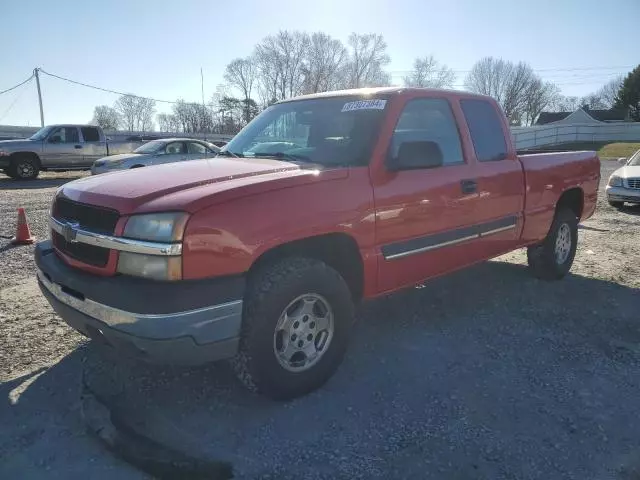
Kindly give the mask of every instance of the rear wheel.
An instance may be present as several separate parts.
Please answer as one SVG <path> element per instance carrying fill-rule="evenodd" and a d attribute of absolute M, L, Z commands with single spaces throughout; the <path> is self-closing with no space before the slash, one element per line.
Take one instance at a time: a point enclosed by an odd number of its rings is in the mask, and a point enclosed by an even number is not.
<path fill-rule="evenodd" d="M 8 167 L 3 169 L 3 173 L 9 177 L 13 179 L 17 178 L 16 177 L 12 167 Z"/>
<path fill-rule="evenodd" d="M 555 280 L 564 277 L 570 270 L 576 253 L 578 234 L 577 228 L 578 220 L 574 212 L 567 208 L 562 208 L 557 211 L 547 236 L 540 244 L 528 248 L 527 257 L 529 266 L 536 277 L 547 280 Z"/>
<path fill-rule="evenodd" d="M 26 155 L 22 155 L 12 160 L 11 167 L 10 167 L 13 174 L 12 178 L 23 180 L 31 180 L 37 178 L 40 168 L 39 161 L 34 157 Z"/>
<path fill-rule="evenodd" d="M 339 366 L 345 353 L 353 320 L 353 305 L 350 292 L 343 278 L 332 268 L 317 260 L 302 258 L 288 258 L 259 270 L 249 280 L 243 318 L 243 330 L 238 356 L 231 362 L 238 377 L 247 388 L 275 399 L 288 399 L 300 396 L 319 388 L 329 379 Z"/>

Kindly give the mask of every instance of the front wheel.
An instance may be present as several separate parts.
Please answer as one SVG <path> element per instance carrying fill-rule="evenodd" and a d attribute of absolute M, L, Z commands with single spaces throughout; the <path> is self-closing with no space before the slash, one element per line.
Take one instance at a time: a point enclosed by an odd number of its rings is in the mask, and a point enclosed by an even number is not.
<path fill-rule="evenodd" d="M 617 201 L 613 201 L 609 200 L 608 202 L 610 206 L 614 207 L 612 208 L 620 209 L 624 206 L 624 202 Z"/>
<path fill-rule="evenodd" d="M 12 178 L 22 180 L 31 180 L 37 178 L 40 169 L 39 162 L 35 159 L 29 156 L 22 156 L 13 160 L 11 167 Z"/>
<path fill-rule="evenodd" d="M 527 257 L 529 266 L 536 277 L 547 280 L 554 280 L 563 278 L 570 270 L 576 253 L 578 236 L 578 220 L 574 212 L 569 209 L 563 208 L 557 211 L 547 236 L 540 244 L 528 248 Z"/>
<path fill-rule="evenodd" d="M 304 258 L 288 258 L 260 270 L 249 279 L 243 318 L 243 329 L 239 352 L 231 362 L 238 377 L 245 386 L 274 399 L 284 400 L 301 396 L 322 386 L 338 368 L 345 353 L 354 315 L 354 308 L 349 289 L 344 280 L 335 270 L 321 261 Z"/>

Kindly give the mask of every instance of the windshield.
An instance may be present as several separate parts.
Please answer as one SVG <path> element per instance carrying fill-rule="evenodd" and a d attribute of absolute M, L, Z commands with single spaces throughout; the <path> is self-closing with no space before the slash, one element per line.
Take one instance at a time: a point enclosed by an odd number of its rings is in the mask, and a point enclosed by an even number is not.
<path fill-rule="evenodd" d="M 221 150 L 230 154 L 247 157 L 277 157 L 286 160 L 308 162 L 324 165 L 367 165 L 386 103 L 385 99 L 367 99 L 359 97 L 342 97 L 295 101 L 272 105 L 251 122 Z"/>
<path fill-rule="evenodd" d="M 167 143 L 163 141 L 151 141 L 139 147 L 132 152 L 135 153 L 139 153 L 146 154 L 155 153 L 162 149 Z"/>
<path fill-rule="evenodd" d="M 640 150 L 639 150 L 629 159 L 628 164 L 630 166 L 640 166 Z"/>
<path fill-rule="evenodd" d="M 52 126 L 47 126 L 40 129 L 28 139 L 33 140 L 37 140 L 35 141 L 43 140 L 46 138 L 49 133 L 54 127 Z"/>

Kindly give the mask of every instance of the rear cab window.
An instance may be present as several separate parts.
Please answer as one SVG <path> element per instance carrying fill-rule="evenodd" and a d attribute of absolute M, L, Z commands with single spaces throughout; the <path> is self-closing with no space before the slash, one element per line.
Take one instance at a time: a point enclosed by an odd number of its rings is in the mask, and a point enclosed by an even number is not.
<path fill-rule="evenodd" d="M 476 155 L 478 161 L 483 162 L 503 160 L 507 158 L 508 152 L 501 119 L 493 104 L 485 100 L 479 99 L 462 99 L 460 102 L 466 122 L 468 126 Z"/>
<path fill-rule="evenodd" d="M 84 142 L 98 142 L 100 139 L 100 137 L 98 129 L 94 127 L 81 127 L 81 131 Z"/>

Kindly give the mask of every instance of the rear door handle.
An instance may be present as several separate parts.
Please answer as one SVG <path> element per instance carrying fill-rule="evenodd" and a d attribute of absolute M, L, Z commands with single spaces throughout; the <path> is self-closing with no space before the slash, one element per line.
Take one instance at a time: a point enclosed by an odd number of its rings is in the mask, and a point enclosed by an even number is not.
<path fill-rule="evenodd" d="M 81 149 L 83 148 L 82 145 L 75 145 L 74 148 L 77 149 Z"/>
<path fill-rule="evenodd" d="M 461 180 L 460 184 L 462 193 L 467 194 L 476 193 L 477 191 L 477 184 L 476 180 L 470 179 L 464 179 L 466 180 Z"/>

